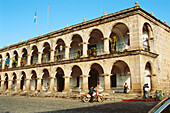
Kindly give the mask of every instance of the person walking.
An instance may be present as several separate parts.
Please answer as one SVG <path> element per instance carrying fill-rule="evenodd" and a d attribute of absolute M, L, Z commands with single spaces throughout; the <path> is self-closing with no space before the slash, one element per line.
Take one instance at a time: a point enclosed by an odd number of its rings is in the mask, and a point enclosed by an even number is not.
<path fill-rule="evenodd" d="M 94 89 L 93 85 L 91 88 L 90 86 L 90 92 L 89 93 L 91 96 L 91 98 L 89 102 L 93 102 L 93 94 L 92 96 Z"/>
<path fill-rule="evenodd" d="M 124 93 L 127 93 L 128 87 L 127 83 L 125 83 L 124 88 Z"/>
<path fill-rule="evenodd" d="M 148 84 L 146 84 L 144 90 L 145 88 L 145 97 L 148 101 L 149 99 L 149 88 Z"/>
<path fill-rule="evenodd" d="M 49 86 L 49 84 L 47 82 L 46 88 L 46 92 L 48 92 Z"/>

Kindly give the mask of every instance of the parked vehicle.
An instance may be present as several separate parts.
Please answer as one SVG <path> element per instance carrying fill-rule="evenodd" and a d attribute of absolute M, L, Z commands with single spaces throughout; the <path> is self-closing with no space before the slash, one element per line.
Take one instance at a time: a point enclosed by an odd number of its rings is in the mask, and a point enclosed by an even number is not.
<path fill-rule="evenodd" d="M 93 97 L 93 101 L 102 102 L 104 101 L 102 94 L 98 94 L 100 93 L 98 91 L 94 91 L 92 95 Z M 91 95 L 87 93 L 88 94 L 83 95 L 82 100 L 82 101 L 86 103 L 90 101 L 91 97 Z"/>

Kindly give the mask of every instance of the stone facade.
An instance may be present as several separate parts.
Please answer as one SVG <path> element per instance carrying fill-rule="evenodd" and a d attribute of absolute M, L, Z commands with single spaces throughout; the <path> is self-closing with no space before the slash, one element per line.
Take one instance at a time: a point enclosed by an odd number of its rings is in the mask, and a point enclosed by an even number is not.
<path fill-rule="evenodd" d="M 1 62 L 0 77 L 1 83 L 0 87 L 2 91 L 8 90 L 13 91 L 17 91 L 24 90 L 29 91 L 46 90 L 46 84 L 49 83 L 49 91 L 57 91 L 68 92 L 70 91 L 87 92 L 90 86 L 96 86 L 104 92 L 109 92 L 113 90 L 117 92 L 122 92 L 124 83 L 128 83 L 130 93 L 131 92 L 142 93 L 144 83 L 148 83 L 152 92 L 156 90 L 163 90 L 164 94 L 170 94 L 170 58 L 169 60 L 170 52 L 169 46 L 170 27 L 142 9 L 141 9 L 137 3 L 134 7 L 111 14 L 107 15 L 106 13 L 101 17 L 88 21 L 83 21 L 82 23 L 65 28 L 57 31 L 53 31 L 48 34 L 30 39 L 24 42 L 20 42 L 16 44 L 0 49 L 0 56 Z"/>

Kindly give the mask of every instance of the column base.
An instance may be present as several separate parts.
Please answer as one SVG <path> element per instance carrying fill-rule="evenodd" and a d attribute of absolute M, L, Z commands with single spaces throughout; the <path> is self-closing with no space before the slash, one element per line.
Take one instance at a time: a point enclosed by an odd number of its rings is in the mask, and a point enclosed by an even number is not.
<path fill-rule="evenodd" d="M 88 90 L 83 90 L 79 93 L 88 93 L 90 91 Z"/>
<path fill-rule="evenodd" d="M 110 90 L 112 89 L 105 89 L 105 91 L 104 89 L 102 93 L 109 93 L 107 94 L 112 93 L 114 93 Z"/>
<path fill-rule="evenodd" d="M 104 55 L 110 54 L 110 51 L 106 52 L 103 52 L 103 56 Z"/>
<path fill-rule="evenodd" d="M 72 91 L 69 89 L 65 89 L 61 92 L 64 93 L 70 93 Z"/>

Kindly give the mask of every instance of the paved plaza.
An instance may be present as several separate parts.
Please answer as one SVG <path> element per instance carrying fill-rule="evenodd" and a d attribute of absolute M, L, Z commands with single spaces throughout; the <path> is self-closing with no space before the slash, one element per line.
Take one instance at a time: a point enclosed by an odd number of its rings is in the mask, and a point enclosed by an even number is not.
<path fill-rule="evenodd" d="M 100 113 L 107 112 L 112 112 L 116 113 L 117 112 L 122 113 L 126 112 L 127 113 L 134 113 L 138 112 L 145 113 L 149 111 L 153 106 L 157 104 L 156 102 L 147 103 L 139 102 L 116 102 L 109 100 L 107 100 L 102 103 L 97 102 L 89 103 L 84 103 L 80 100 L 67 99 L 59 98 L 41 98 L 37 97 L 13 96 L 0 96 L 0 112 L 3 113 L 25 113 L 42 112 L 46 113 L 47 112 L 51 112 L 74 113 L 90 113 L 88 112 L 92 113 L 96 112 L 97 113 L 102 112 Z"/>

